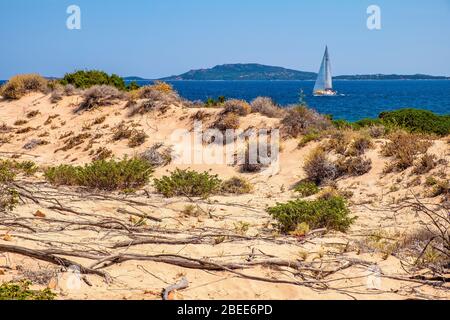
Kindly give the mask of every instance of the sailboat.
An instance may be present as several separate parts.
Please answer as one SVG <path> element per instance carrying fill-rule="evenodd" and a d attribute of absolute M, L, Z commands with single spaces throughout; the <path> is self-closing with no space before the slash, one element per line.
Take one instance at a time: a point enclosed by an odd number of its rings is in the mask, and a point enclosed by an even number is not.
<path fill-rule="evenodd" d="M 333 90 L 332 76 L 331 69 L 331 65 L 328 51 L 328 47 L 326 47 L 325 52 L 317 79 L 314 88 L 314 96 L 336 96 L 337 92 Z"/>

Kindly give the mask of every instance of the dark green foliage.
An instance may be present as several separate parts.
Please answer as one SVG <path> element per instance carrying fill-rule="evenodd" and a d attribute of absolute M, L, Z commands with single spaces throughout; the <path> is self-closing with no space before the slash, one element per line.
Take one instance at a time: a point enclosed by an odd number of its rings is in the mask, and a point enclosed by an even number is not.
<path fill-rule="evenodd" d="M 279 203 L 275 206 L 268 209 L 269 214 L 271 214 L 273 218 L 277 220 L 281 232 L 288 233 L 296 230 L 297 226 L 305 222 L 311 229 L 326 228 L 329 230 L 346 231 L 354 221 L 356 218 L 350 218 L 350 212 L 344 199 L 339 196 L 330 197 L 330 198 L 311 201 L 297 200 L 286 203 Z"/>
<path fill-rule="evenodd" d="M 18 283 L 3 283 L 0 287 L 0 300 L 54 300 L 57 295 L 47 288 L 43 290 L 32 290 L 29 288 L 32 282 L 28 281 L 22 281 Z"/>
<path fill-rule="evenodd" d="M 359 129 L 369 127 L 382 125 L 384 123 L 379 119 L 374 119 L 366 118 L 355 122 L 355 123 L 351 124 L 354 129 Z"/>
<path fill-rule="evenodd" d="M 344 120 L 333 120 L 332 122 L 335 127 L 339 129 L 347 129 L 352 128 L 354 124 L 348 121 Z"/>
<path fill-rule="evenodd" d="M 154 179 L 155 189 L 166 197 L 184 196 L 193 197 L 200 197 L 205 198 L 219 192 L 221 187 L 221 181 L 217 175 L 212 175 L 207 172 L 199 173 L 195 171 L 177 169 L 169 176 L 165 176 L 160 179 Z"/>
<path fill-rule="evenodd" d="M 125 159 L 120 161 L 110 160 L 109 161 L 103 160 L 95 161 L 82 167 L 82 166 L 61 165 L 57 167 L 48 168 L 45 172 L 46 179 L 53 184 L 59 185 L 80 186 L 107 191 L 139 188 L 143 186 L 148 182 L 153 171 L 151 166 L 147 161 L 135 158 L 131 159 Z"/>
<path fill-rule="evenodd" d="M 127 86 L 127 90 L 130 91 L 136 90 L 140 88 L 140 87 L 136 81 L 134 81 L 130 82 Z"/>
<path fill-rule="evenodd" d="M 294 191 L 298 192 L 302 197 L 308 197 L 317 194 L 320 190 L 320 188 L 313 182 L 309 181 L 305 180 L 307 181 L 302 181 L 295 186 Z"/>
<path fill-rule="evenodd" d="M 115 74 L 109 75 L 103 71 L 95 70 L 84 71 L 80 70 L 73 73 L 67 73 L 64 77 L 60 82 L 64 85 L 71 84 L 78 88 L 84 89 L 89 88 L 95 85 L 108 85 L 113 86 L 120 90 L 127 90 L 127 86 L 122 78 Z"/>
<path fill-rule="evenodd" d="M 380 114 L 381 121 L 387 126 L 397 126 L 408 130 L 412 132 L 431 133 L 444 136 L 450 134 L 450 115 L 443 116 L 437 115 L 430 111 L 414 109 L 403 109 L 398 111 L 388 112 L 384 112 Z"/>

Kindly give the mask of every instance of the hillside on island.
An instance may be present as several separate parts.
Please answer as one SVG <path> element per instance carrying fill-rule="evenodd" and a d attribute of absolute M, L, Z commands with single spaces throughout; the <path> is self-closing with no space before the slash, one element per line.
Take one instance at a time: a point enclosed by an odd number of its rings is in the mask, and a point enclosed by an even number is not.
<path fill-rule="evenodd" d="M 192 70 L 185 73 L 160 79 L 165 81 L 186 80 L 273 80 L 317 80 L 317 73 L 294 70 L 281 67 L 258 64 L 224 64 L 211 68 Z M 392 74 L 388 75 L 382 74 L 367 74 L 363 75 L 343 75 L 332 77 L 336 80 L 448 80 L 450 77 L 425 75 L 424 74 L 404 75 Z"/>

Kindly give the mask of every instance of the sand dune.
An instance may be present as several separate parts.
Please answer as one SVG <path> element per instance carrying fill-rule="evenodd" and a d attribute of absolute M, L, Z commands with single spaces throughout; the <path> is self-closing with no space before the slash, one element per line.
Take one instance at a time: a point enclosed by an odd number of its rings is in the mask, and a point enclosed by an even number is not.
<path fill-rule="evenodd" d="M 329 232 L 299 238 L 279 234 L 265 208 L 298 197 L 290 187 L 306 177 L 301 165 L 318 141 L 298 149 L 298 139 L 284 139 L 281 146 L 280 171 L 272 175 L 252 174 L 240 174 L 235 167 L 228 165 L 169 165 L 155 170 L 154 176 L 159 177 L 176 168 L 189 168 L 199 171 L 210 170 L 224 179 L 244 175 L 256 188 L 251 194 L 238 196 L 214 196 L 207 200 L 195 200 L 205 214 L 195 217 L 184 217 L 180 211 L 192 202 L 184 197 L 167 199 L 156 193 L 151 184 L 132 195 L 95 193 L 75 188 L 55 187 L 46 183 L 41 172 L 34 177 L 20 176 L 20 181 L 37 201 L 26 200 L 7 215 L 0 212 L 0 221 L 6 217 L 34 218 L 31 225 L 37 230 L 60 226 L 59 231 L 35 232 L 11 225 L 0 225 L 0 245 L 20 246 L 32 249 L 93 252 L 106 256 L 117 254 L 172 255 L 223 263 L 241 263 L 252 261 L 280 259 L 303 264 L 312 270 L 297 271 L 305 277 L 295 274 L 291 268 L 261 265 L 234 271 L 244 274 L 273 280 L 269 282 L 244 278 L 239 274 L 227 271 L 193 269 L 162 262 L 133 260 L 116 263 L 100 269 L 109 274 L 113 281 L 108 284 L 99 275 L 87 275 L 86 280 L 71 286 L 73 274 L 60 267 L 17 254 L 0 252 L 0 283 L 32 275 L 43 280 L 39 287 L 50 285 L 60 299 L 161 299 L 161 290 L 185 277 L 189 280 L 189 287 L 176 293 L 174 299 L 432 299 L 446 299 L 450 297 L 448 284 L 438 287 L 411 279 L 401 262 L 404 258 L 374 250 L 365 250 L 364 244 L 370 235 L 382 233 L 386 236 L 401 238 L 417 230 L 424 218 L 409 208 L 395 212 L 385 208 L 415 200 L 413 195 L 426 196 L 426 176 L 439 173 L 449 180 L 449 164 L 440 165 L 429 174 L 420 176 L 418 185 L 411 182 L 417 178 L 409 169 L 401 173 L 384 174 L 383 170 L 388 159 L 379 154 L 384 139 L 375 140 L 376 147 L 365 154 L 372 160 L 372 170 L 363 176 L 342 178 L 336 182 L 340 190 L 351 191 L 349 203 L 352 214 L 358 218 L 347 233 Z M 80 96 L 66 97 L 55 105 L 51 103 L 47 94 L 31 94 L 17 101 L 0 101 L 0 123 L 14 129 L 1 135 L 10 137 L 10 141 L 0 145 L 0 157 L 34 161 L 42 167 L 66 163 L 81 164 L 92 162 L 92 151 L 105 146 L 118 158 L 140 154 L 156 143 L 174 144 L 170 137 L 176 129 L 193 130 L 193 117 L 200 109 L 172 105 L 167 112 L 130 116 L 125 101 L 83 113 L 74 113 L 81 100 Z M 149 214 L 162 222 L 148 220 L 144 228 L 149 238 L 167 235 L 173 240 L 216 234 L 199 243 L 131 245 L 116 249 L 110 247 L 122 242 L 133 241 L 129 233 L 105 228 L 63 228 L 61 224 L 49 222 L 45 219 L 95 223 L 113 218 L 131 227 L 135 217 L 117 210 Z M 126 140 L 112 142 L 112 129 L 122 121 L 145 131 L 149 136 L 144 144 L 136 148 L 129 147 Z M 241 118 L 241 128 L 279 128 L 280 121 L 255 114 Z M 429 152 L 450 162 L 450 146 L 445 139 L 436 139 Z M 85 133 L 90 134 L 83 143 L 68 150 L 57 150 L 64 147 L 64 136 L 71 132 L 75 136 Z M 244 237 L 235 241 L 220 241 L 219 233 Z M 28 150 L 23 147 L 34 139 L 48 142 Z M 212 116 L 204 121 L 206 126 L 219 111 L 215 109 L 203 109 Z M 92 261 L 73 256 L 67 258 L 88 266 Z M 426 198 L 427 203 L 439 203 L 440 198 Z M 428 270 L 416 270 L 425 277 L 431 274 Z M 73 212 L 58 210 L 58 206 L 72 208 Z M 36 218 L 36 211 L 44 212 L 45 218 Z M 34 109 L 40 112 L 33 117 L 26 117 Z M 103 115 L 106 119 L 97 125 L 93 123 Z M 374 290 L 371 281 L 380 281 Z M 25 124 L 17 125 L 17 120 L 27 120 Z M 16 133 L 22 128 L 30 128 L 23 133 Z M 323 274 L 318 274 L 316 269 L 322 269 Z M 275 281 L 298 282 L 289 284 Z"/>

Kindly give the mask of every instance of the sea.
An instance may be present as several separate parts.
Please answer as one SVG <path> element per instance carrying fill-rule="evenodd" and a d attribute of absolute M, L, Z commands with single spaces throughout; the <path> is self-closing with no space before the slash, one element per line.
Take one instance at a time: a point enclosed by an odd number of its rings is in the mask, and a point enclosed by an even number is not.
<path fill-rule="evenodd" d="M 377 118 L 382 111 L 390 111 L 405 108 L 413 108 L 429 110 L 440 115 L 450 115 L 450 80 L 384 80 L 373 81 L 367 80 L 361 81 L 335 80 L 334 87 L 340 95 L 332 97 L 313 97 L 313 91 L 314 81 L 169 81 L 183 98 L 193 101 L 198 100 L 205 101 L 209 98 L 216 98 L 222 96 L 250 101 L 259 96 L 271 97 L 277 103 L 282 106 L 288 106 L 299 102 L 301 91 L 304 95 L 304 99 L 309 106 L 321 113 L 333 115 L 333 119 L 341 119 L 351 121 L 355 121 L 365 118 Z M 151 84 L 153 81 L 138 81 L 139 85 Z"/>

